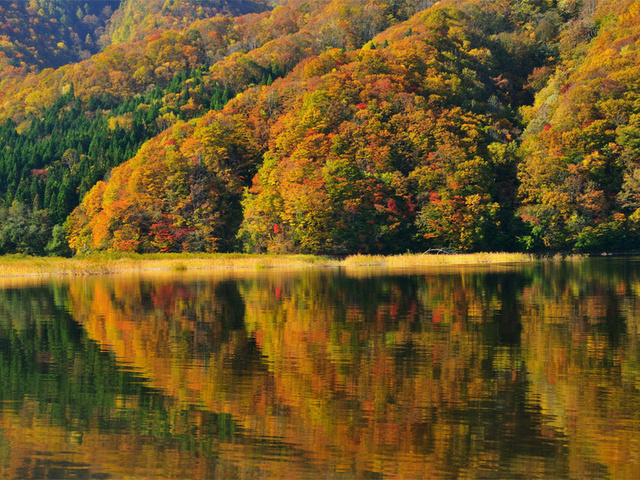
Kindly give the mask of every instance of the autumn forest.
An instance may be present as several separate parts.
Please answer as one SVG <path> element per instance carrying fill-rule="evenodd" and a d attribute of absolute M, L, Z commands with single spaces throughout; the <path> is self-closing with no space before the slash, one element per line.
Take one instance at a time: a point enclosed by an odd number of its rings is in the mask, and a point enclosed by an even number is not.
<path fill-rule="evenodd" d="M 627 0 L 102 0 L 86 1 L 51 0 L 7 1 L 0 2 L 0 254 L 83 255 L 95 252 L 252 252 L 328 254 L 420 252 L 434 247 L 462 251 L 634 251 L 640 240 L 640 2 Z"/>

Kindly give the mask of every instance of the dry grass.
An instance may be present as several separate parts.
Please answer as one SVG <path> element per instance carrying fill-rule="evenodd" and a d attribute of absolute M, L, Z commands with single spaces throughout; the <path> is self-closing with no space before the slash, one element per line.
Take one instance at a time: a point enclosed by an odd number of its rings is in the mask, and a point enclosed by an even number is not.
<path fill-rule="evenodd" d="M 327 265 L 332 263 L 329 259 L 307 255 L 254 255 L 232 254 L 155 254 L 153 255 L 100 255 L 70 259 L 54 257 L 34 257 L 12 256 L 0 257 L 0 276 L 49 275 L 89 275 L 136 271 L 168 270 L 179 271 L 204 269 L 299 267 L 319 265 Z"/>
<path fill-rule="evenodd" d="M 370 266 L 393 267 L 431 266 L 454 265 L 501 264 L 508 263 L 529 263 L 537 260 L 541 258 L 531 254 L 515 253 L 499 253 L 483 252 L 485 253 L 461 254 L 451 254 L 447 255 L 437 254 L 408 254 L 392 256 L 382 256 L 360 255 L 349 256 L 341 262 L 341 265 L 348 266 Z"/>
<path fill-rule="evenodd" d="M 250 269 L 314 267 L 374 267 L 399 268 L 433 266 L 522 264 L 538 261 L 542 258 L 531 254 L 507 253 L 476 253 L 470 254 L 437 255 L 433 254 L 408 254 L 392 256 L 362 255 L 354 255 L 341 260 L 333 260 L 326 257 L 307 255 L 261 255 L 239 254 L 151 254 L 147 255 L 129 254 L 106 254 L 70 259 L 53 257 L 0 256 L 0 277 L 70 275 L 91 275 L 123 272 L 204 270 L 209 269 Z M 557 255 L 551 260 L 577 260 L 583 256 L 562 257 Z"/>

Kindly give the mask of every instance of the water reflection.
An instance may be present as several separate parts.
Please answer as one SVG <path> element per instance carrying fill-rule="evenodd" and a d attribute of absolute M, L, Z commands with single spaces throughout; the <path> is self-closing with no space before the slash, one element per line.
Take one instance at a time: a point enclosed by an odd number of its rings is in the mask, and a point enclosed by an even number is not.
<path fill-rule="evenodd" d="M 633 260 L 597 259 L 575 263 L 551 263 L 514 268 L 394 272 L 363 270 L 321 270 L 191 273 L 86 278 L 0 288 L 0 477 L 170 478 L 378 478 L 494 477 L 633 478 L 640 461 L 640 417 L 638 329 L 640 270 Z"/>

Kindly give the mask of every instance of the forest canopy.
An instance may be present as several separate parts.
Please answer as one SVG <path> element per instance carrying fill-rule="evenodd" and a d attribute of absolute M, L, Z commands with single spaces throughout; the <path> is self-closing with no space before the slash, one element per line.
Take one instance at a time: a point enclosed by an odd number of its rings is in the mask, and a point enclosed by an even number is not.
<path fill-rule="evenodd" d="M 446 247 L 453 250 L 594 251 L 635 249 L 640 221 L 640 152 L 639 69 L 640 5 L 628 0 L 479 0 L 406 2 L 402 0 L 284 0 L 275 3 L 178 1 L 168 4 L 127 0 L 116 7 L 100 31 L 101 44 L 84 59 L 65 57 L 66 65 L 51 69 L 31 58 L 3 69 L 0 79 L 3 125 L 0 129 L 0 253 L 58 254 L 100 251 L 170 252 L 183 251 L 299 252 L 324 254 L 391 253 Z M 17 231 L 34 223 L 43 227 L 20 243 Z"/>

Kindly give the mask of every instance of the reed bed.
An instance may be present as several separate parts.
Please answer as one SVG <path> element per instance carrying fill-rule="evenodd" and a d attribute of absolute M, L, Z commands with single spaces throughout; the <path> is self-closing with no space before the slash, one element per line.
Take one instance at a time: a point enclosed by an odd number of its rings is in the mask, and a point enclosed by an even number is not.
<path fill-rule="evenodd" d="M 372 255 L 355 255 L 345 258 L 340 265 L 349 266 L 369 266 L 392 267 L 431 266 L 454 265 L 492 264 L 507 263 L 528 263 L 536 261 L 542 258 L 532 254 L 516 253 L 484 252 L 480 253 L 458 254 L 407 254 L 390 256 Z"/>
<path fill-rule="evenodd" d="M 390 256 L 374 255 L 354 255 L 338 260 L 327 257 L 308 255 L 262 255 L 240 254 L 201 254 L 104 254 L 73 258 L 17 256 L 13 255 L 0 257 L 0 277 L 68 275 L 94 275 L 124 272 L 147 271 L 176 271 L 218 269 L 253 269 L 315 267 L 376 267 L 395 268 L 427 266 L 482 265 L 529 263 L 544 259 L 556 261 L 565 260 L 575 261 L 584 257 L 579 255 L 546 257 L 520 253 L 429 254 L 407 254 Z"/>
<path fill-rule="evenodd" d="M 80 258 L 38 257 L 10 256 L 0 257 L 0 276 L 47 275 L 92 275 L 136 271 L 169 270 L 177 271 L 207 269 L 240 268 L 253 268 L 300 267 L 336 264 L 327 258 L 309 255 L 259 255 L 237 254 L 165 254 L 133 255 L 96 255 Z"/>

